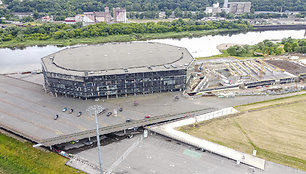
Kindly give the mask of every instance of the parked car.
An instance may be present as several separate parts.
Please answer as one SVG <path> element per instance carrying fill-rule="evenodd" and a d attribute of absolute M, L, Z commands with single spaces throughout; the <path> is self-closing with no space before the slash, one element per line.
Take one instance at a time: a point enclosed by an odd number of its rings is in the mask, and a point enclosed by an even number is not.
<path fill-rule="evenodd" d="M 108 112 L 106 116 L 108 117 L 113 114 L 111 113 L 113 112 Z"/>
<path fill-rule="evenodd" d="M 80 117 L 82 114 L 82 112 L 78 112 L 77 117 Z"/>
<path fill-rule="evenodd" d="M 123 108 L 119 108 L 119 112 L 122 112 L 123 110 Z"/>
<path fill-rule="evenodd" d="M 72 114 L 73 113 L 73 109 L 70 109 L 69 113 Z"/>
<path fill-rule="evenodd" d="M 66 112 L 67 110 L 67 108 L 65 106 L 62 110 L 62 112 Z"/>
<path fill-rule="evenodd" d="M 131 119 L 127 119 L 126 122 L 131 122 L 132 120 Z"/>
<path fill-rule="evenodd" d="M 58 115 L 57 113 L 54 118 L 54 120 L 57 120 L 59 116 Z"/>
<path fill-rule="evenodd" d="M 146 115 L 145 118 L 150 118 L 151 116 L 150 115 Z"/>

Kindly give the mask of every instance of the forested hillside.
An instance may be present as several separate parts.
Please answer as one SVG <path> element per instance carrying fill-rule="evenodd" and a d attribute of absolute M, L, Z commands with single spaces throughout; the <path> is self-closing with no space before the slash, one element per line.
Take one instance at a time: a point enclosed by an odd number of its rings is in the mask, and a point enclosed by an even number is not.
<path fill-rule="evenodd" d="M 21 3 L 20 0 L 3 0 L 9 10 L 13 12 L 36 12 L 51 13 L 55 15 L 73 16 L 78 13 L 81 13 L 85 11 L 104 11 L 104 6 L 115 7 L 119 7 L 126 8 L 128 12 L 131 11 L 162 11 L 179 9 L 183 11 L 204 11 L 207 6 L 211 6 L 213 2 L 217 2 L 217 0 L 23 0 Z M 306 0 L 228 0 L 231 1 L 252 1 L 252 9 L 256 11 L 283 11 L 287 10 L 294 11 L 306 11 Z M 223 0 L 219 2 L 222 6 Z"/>

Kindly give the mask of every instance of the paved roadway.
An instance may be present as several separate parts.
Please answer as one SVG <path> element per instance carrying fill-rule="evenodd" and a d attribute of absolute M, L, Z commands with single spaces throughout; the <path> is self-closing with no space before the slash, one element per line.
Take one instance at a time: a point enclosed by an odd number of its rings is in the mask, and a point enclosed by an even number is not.
<path fill-rule="evenodd" d="M 174 97 L 182 93 L 160 93 L 145 95 L 141 95 L 109 99 L 96 101 L 92 100 L 82 100 L 73 98 L 61 97 L 56 98 L 50 94 L 44 93 L 42 86 L 32 83 L 0 75 L 0 126 L 13 131 L 21 135 L 39 143 L 45 140 L 50 140 L 57 137 L 57 141 L 50 141 L 45 145 L 50 145 L 86 137 L 94 135 L 93 131 L 95 127 L 94 117 L 85 111 L 91 105 L 97 104 L 102 106 L 108 108 L 108 112 L 122 107 L 124 112 L 118 112 L 118 117 L 112 116 L 108 117 L 104 114 L 99 116 L 99 123 L 101 128 L 109 128 L 113 126 L 120 127 L 120 124 L 124 124 L 126 119 L 139 120 L 143 120 L 145 115 L 151 115 L 152 119 L 168 114 L 174 114 L 190 112 L 197 110 L 203 112 L 212 111 L 227 107 L 259 101 L 276 98 L 281 96 L 272 96 L 240 97 L 225 99 L 220 99 L 216 97 L 210 97 L 194 99 L 181 97 L 178 101 L 174 101 Z M 72 114 L 62 112 L 63 107 L 74 108 L 74 113 Z M 80 117 L 76 117 L 76 113 L 80 111 L 84 114 Z M 60 114 L 58 120 L 52 120 L 56 114 Z M 134 101 L 138 102 L 140 106 L 133 106 Z M 85 130 L 90 132 L 93 134 L 86 134 Z"/>
<path fill-rule="evenodd" d="M 249 166 L 243 164 L 237 165 L 235 161 L 213 154 L 209 152 L 204 152 L 197 150 L 193 147 L 159 135 L 149 135 L 149 137 L 144 139 L 138 144 L 135 143 L 139 140 L 140 134 L 131 139 L 125 139 L 102 147 L 102 161 L 104 170 L 107 171 L 113 165 L 113 174 L 120 174 L 126 173 L 137 174 L 170 174 L 174 173 L 185 174 L 249 174 L 254 173 L 265 174 L 306 174 L 306 172 L 267 161 L 265 170 L 255 169 L 253 173 L 252 171 Z M 84 159 L 88 160 L 92 164 L 98 167 L 98 161 L 97 148 L 86 150 L 76 154 Z"/>

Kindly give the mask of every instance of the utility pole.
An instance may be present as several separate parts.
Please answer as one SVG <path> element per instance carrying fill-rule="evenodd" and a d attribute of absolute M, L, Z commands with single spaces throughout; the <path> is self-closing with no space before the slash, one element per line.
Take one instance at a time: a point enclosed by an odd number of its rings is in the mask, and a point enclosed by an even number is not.
<path fill-rule="evenodd" d="M 97 105 L 92 105 L 94 106 L 90 106 L 87 110 L 92 116 L 94 112 L 95 117 L 96 127 L 96 134 L 97 142 L 98 152 L 99 162 L 100 170 L 100 174 L 103 174 L 102 163 L 102 159 L 100 143 L 99 131 L 99 127 L 97 115 L 103 111 L 105 109 L 101 106 Z"/>

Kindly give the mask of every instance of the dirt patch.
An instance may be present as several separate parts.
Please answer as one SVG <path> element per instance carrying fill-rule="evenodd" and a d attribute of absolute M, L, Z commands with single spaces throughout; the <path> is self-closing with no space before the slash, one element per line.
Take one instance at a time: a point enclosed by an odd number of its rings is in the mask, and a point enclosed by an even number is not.
<path fill-rule="evenodd" d="M 280 68 L 281 69 L 283 69 L 292 74 L 297 75 L 301 74 L 302 73 L 306 73 L 306 67 L 300 65 L 296 63 L 285 60 L 267 60 L 265 61 L 271 64 Z"/>

